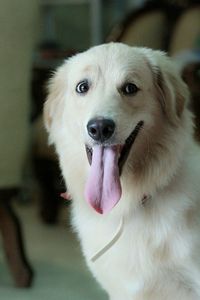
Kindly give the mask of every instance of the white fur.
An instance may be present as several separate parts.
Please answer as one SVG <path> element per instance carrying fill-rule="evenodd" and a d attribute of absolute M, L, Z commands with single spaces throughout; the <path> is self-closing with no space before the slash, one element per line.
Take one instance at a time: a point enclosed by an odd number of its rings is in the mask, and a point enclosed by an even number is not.
<path fill-rule="evenodd" d="M 90 269 L 112 300 L 200 300 L 200 186 L 199 149 L 193 139 L 193 128 L 192 117 L 187 108 L 189 93 L 170 59 L 162 52 L 144 48 L 133 48 L 116 42 L 95 47 L 68 60 L 57 71 L 51 81 L 49 96 L 45 106 L 45 122 L 50 135 L 50 141 L 55 144 L 64 178 L 73 200 L 72 217 L 73 225 L 79 236 L 85 258 Z M 111 117 L 116 123 L 117 128 L 115 137 L 116 143 L 123 143 L 139 120 L 144 120 L 144 125 L 138 135 L 123 169 L 121 178 L 122 190 L 122 198 L 109 214 L 98 215 L 84 200 L 84 189 L 90 168 L 85 151 L 85 144 L 94 144 L 87 133 L 86 126 L 88 121 L 95 116 Z M 111 240 L 120 222 L 122 215 L 125 223 L 122 235 L 112 247 L 95 262 L 89 260 L 93 255 Z M 141 89 L 134 97 L 128 97 L 119 92 L 121 85 L 126 81 L 133 82 Z M 78 95 L 75 90 L 77 83 L 87 77 L 91 82 L 91 87 L 86 95 Z M 150 197 L 144 205 L 141 200 L 145 194 Z"/>

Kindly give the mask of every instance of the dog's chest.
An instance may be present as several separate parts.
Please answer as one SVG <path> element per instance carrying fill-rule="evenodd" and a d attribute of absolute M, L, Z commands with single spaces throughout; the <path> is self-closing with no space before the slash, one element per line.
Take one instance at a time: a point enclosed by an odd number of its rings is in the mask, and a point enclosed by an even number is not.
<path fill-rule="evenodd" d="M 191 234 L 186 230 L 180 232 L 180 228 L 185 228 L 185 224 L 182 217 L 176 214 L 176 218 L 172 218 L 167 210 L 163 210 L 161 216 L 156 210 L 156 216 L 148 211 L 146 207 L 124 219 L 124 227 L 120 236 L 96 261 L 92 261 L 93 256 L 113 239 L 120 222 L 120 218 L 112 217 L 112 215 L 95 217 L 86 210 L 74 209 L 74 224 L 79 234 L 84 255 L 91 270 L 94 275 L 108 293 L 112 294 L 112 291 L 116 291 L 116 293 L 122 295 L 121 299 L 133 299 L 133 295 L 142 295 L 140 299 L 149 299 L 143 297 L 144 293 L 152 292 L 153 286 L 164 281 L 166 290 L 170 290 L 172 285 L 177 285 L 173 282 L 178 282 L 179 274 L 181 274 L 181 281 L 187 282 L 187 274 L 183 274 L 183 269 L 179 266 L 184 266 L 185 261 L 191 257 Z M 161 291 L 163 285 L 160 285 Z"/>
<path fill-rule="evenodd" d="M 85 221 L 79 228 L 79 235 L 81 240 L 83 251 L 89 266 L 95 276 L 106 290 L 109 290 L 112 286 L 116 288 L 116 282 L 119 290 L 126 290 L 126 294 L 134 294 L 142 289 L 146 280 L 148 281 L 156 271 L 155 261 L 153 260 L 154 252 L 151 237 L 147 237 L 147 233 L 139 227 L 142 225 L 135 220 L 128 222 L 125 220 L 121 236 L 95 261 L 92 261 L 92 257 L 100 250 L 112 240 L 120 223 L 116 222 L 113 223 L 109 221 L 99 222 L 92 222 L 92 220 Z"/>

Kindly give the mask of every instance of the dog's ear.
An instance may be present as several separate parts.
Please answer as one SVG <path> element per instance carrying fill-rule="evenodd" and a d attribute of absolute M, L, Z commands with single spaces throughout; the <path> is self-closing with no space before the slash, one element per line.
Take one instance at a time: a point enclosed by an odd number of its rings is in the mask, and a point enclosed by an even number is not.
<path fill-rule="evenodd" d="M 160 70 L 162 69 L 158 68 L 156 72 L 155 81 L 155 85 L 157 93 L 158 100 L 159 100 L 165 113 L 170 121 L 177 122 L 181 117 L 185 106 L 189 98 L 189 92 L 187 87 L 178 74 L 174 74 L 169 72 L 170 71 L 164 72 Z"/>
<path fill-rule="evenodd" d="M 171 59 L 168 58 L 163 52 L 159 51 L 154 51 L 153 60 L 149 63 L 152 70 L 153 74 L 154 83 L 156 92 L 156 96 L 161 106 L 164 113 L 167 117 L 169 121 L 175 125 L 180 122 L 182 115 L 184 109 L 188 102 L 189 98 L 189 91 L 186 85 L 183 81 L 179 73 Z"/>
<path fill-rule="evenodd" d="M 50 132 L 52 124 L 54 120 L 55 119 L 61 117 L 62 110 L 61 105 L 62 102 L 64 98 L 64 93 L 66 85 L 66 66 L 64 65 L 57 69 L 53 76 L 49 81 L 47 88 L 48 88 L 48 94 L 47 99 L 44 105 L 43 116 L 45 126 L 48 132 Z"/>

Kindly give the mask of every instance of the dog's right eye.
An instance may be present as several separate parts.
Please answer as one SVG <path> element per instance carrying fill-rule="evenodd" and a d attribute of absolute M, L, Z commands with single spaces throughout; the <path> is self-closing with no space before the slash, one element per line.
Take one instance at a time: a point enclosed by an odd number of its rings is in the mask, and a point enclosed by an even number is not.
<path fill-rule="evenodd" d="M 88 92 L 89 88 L 89 82 L 86 80 L 82 80 L 84 81 L 79 82 L 76 87 L 76 92 L 80 94 L 84 94 Z"/>

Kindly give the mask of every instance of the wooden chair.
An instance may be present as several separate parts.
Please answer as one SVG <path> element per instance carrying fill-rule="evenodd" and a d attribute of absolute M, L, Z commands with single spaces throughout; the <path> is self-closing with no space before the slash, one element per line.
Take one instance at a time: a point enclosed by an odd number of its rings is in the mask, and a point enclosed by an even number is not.
<path fill-rule="evenodd" d="M 33 276 L 33 272 L 27 260 L 25 253 L 22 232 L 20 222 L 12 207 L 12 201 L 14 196 L 16 196 L 23 182 L 23 167 L 25 163 L 30 137 L 29 122 L 30 100 L 30 80 L 32 57 L 33 49 L 37 34 L 37 23 L 38 7 L 36 1 L 29 1 L 23 0 L 19 3 L 9 0 L 1 4 L 0 15 L 1 24 L 0 29 L 1 42 L 0 53 L 0 80 L 1 84 L 0 93 L 0 186 L 0 229 L 4 248 L 9 267 L 12 273 L 16 286 L 21 287 L 30 287 Z"/>
<path fill-rule="evenodd" d="M 12 201 L 13 197 L 17 195 L 18 190 L 14 188 L 12 189 L 0 189 L 0 227 L 5 254 L 8 264 L 10 270 L 13 276 L 15 283 L 17 287 L 28 287 L 31 285 L 33 277 L 33 271 L 30 265 L 27 260 L 24 247 L 23 240 L 22 228 L 19 219 L 13 209 L 12 205 Z"/>
<path fill-rule="evenodd" d="M 179 6 L 164 4 L 162 2 L 152 1 L 153 2 L 148 2 L 145 6 L 132 12 L 120 23 L 115 25 L 108 36 L 107 39 L 108 42 L 113 41 L 118 42 L 122 42 L 132 46 L 138 46 L 149 47 L 155 49 L 167 50 L 168 42 L 170 38 L 170 34 L 173 24 L 180 13 L 181 9 Z"/>
<path fill-rule="evenodd" d="M 191 50 L 200 47 L 200 5 L 192 5 L 183 10 L 182 12 L 174 26 L 171 36 L 169 47 L 169 52 L 171 56 L 173 56 L 181 52 Z"/>

